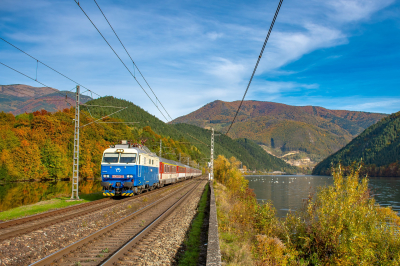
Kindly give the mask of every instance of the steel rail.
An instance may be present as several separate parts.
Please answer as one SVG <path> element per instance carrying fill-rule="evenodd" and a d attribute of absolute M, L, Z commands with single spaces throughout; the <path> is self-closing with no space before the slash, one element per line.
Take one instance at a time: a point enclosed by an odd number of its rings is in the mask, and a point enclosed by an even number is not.
<path fill-rule="evenodd" d="M 188 187 L 193 182 L 189 182 L 189 184 L 179 189 L 174 191 L 169 194 L 142 208 L 130 214 L 125 217 L 118 220 L 107 226 L 106 226 L 84 238 L 77 241 L 67 246 L 56 252 L 45 257 L 38 261 L 31 264 L 31 266 L 35 265 L 36 266 L 50 265 L 55 262 L 67 255 L 71 252 L 81 247 L 90 243 L 103 235 L 105 235 L 109 232 L 131 220 L 148 210 L 155 205 L 162 202 L 166 199 L 174 195 L 178 192 Z"/>
<path fill-rule="evenodd" d="M 61 209 L 36 215 L 30 216 L 29 217 L 2 223 L 0 225 L 0 229 L 8 228 L 10 227 L 22 225 L 29 222 L 33 222 L 51 216 L 63 214 L 65 212 L 66 212 L 66 216 L 57 217 L 54 219 L 43 223 L 31 225 L 24 228 L 17 229 L 0 235 L 0 241 L 4 240 L 20 235 L 24 234 L 43 228 L 81 216 L 92 213 L 101 209 L 98 207 L 107 208 L 121 204 L 126 202 L 132 200 L 138 199 L 145 196 L 149 196 L 155 193 L 161 192 L 172 187 L 168 186 L 155 190 L 150 191 L 117 201 L 107 202 L 111 200 L 108 198 L 99 200 L 102 202 L 95 201 L 88 203 L 82 204 Z M 87 207 L 91 207 L 91 205 L 96 205 L 88 209 L 83 210 L 78 212 L 74 212 L 73 211 Z M 106 204 L 102 206 L 95 206 L 105 202 L 106 200 Z M 13 224 L 13 222 L 18 222 L 17 224 Z M 67 214 L 69 212 L 73 212 L 73 213 Z"/>
<path fill-rule="evenodd" d="M 107 266 L 116 265 L 121 257 L 123 257 L 125 253 L 129 251 L 140 241 L 150 232 L 153 230 L 163 221 L 185 200 L 191 195 L 200 184 L 202 182 L 199 182 L 192 188 L 176 202 L 166 210 L 160 215 L 152 222 L 124 245 L 119 249 L 110 257 L 99 265 L 103 266 Z"/>

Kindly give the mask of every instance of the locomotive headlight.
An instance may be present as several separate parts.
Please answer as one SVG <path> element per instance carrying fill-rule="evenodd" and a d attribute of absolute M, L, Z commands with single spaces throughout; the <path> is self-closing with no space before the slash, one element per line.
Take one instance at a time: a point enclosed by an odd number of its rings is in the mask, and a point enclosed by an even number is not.
<path fill-rule="evenodd" d="M 104 178 L 108 178 L 110 176 L 108 175 L 103 175 Z"/>

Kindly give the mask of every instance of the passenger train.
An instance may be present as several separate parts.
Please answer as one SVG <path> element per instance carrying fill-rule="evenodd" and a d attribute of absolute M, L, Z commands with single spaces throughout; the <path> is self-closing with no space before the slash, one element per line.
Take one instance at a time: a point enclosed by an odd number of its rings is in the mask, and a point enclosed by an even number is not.
<path fill-rule="evenodd" d="M 159 157 L 145 146 L 138 144 L 132 144 L 126 141 L 122 141 L 122 144 L 113 145 L 104 151 L 101 166 L 101 172 L 103 192 L 103 196 L 132 196 L 136 194 L 140 194 L 143 190 L 151 190 L 155 188 L 162 187 L 167 184 L 174 183 L 178 181 L 199 176 L 203 173 L 200 170 L 178 162 Z"/>

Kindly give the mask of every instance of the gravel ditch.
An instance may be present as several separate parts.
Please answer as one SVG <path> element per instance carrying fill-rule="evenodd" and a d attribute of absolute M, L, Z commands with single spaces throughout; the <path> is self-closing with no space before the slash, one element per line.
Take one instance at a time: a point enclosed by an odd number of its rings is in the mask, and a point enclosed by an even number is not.
<path fill-rule="evenodd" d="M 114 222 L 127 215 L 170 193 L 183 186 L 185 184 L 179 184 L 178 186 L 155 193 L 151 195 L 123 203 L 119 205 L 100 210 L 90 214 L 79 217 L 17 237 L 0 242 L 0 265 L 19 265 L 28 265 L 88 235 L 109 224 Z"/>

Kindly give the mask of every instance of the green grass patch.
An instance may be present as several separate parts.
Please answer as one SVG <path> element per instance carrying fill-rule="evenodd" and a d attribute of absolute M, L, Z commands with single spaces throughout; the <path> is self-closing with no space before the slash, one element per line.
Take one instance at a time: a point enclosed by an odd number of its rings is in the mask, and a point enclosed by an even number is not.
<path fill-rule="evenodd" d="M 64 208 L 69 206 L 92 201 L 104 198 L 101 191 L 96 193 L 84 194 L 79 195 L 81 201 L 68 201 L 71 199 L 68 197 L 61 197 L 39 202 L 34 204 L 22 206 L 5 211 L 0 212 L 0 220 L 4 221 L 40 213 L 55 209 Z"/>
<path fill-rule="evenodd" d="M 193 265 L 197 265 L 200 249 L 199 249 L 201 238 L 200 240 L 202 226 L 205 216 L 205 212 L 207 205 L 207 198 L 209 190 L 209 185 L 207 184 L 205 188 L 201 198 L 199 202 L 198 210 L 198 214 L 193 221 L 189 232 L 188 237 L 185 242 L 186 247 L 186 251 L 181 257 L 179 261 L 178 265 L 182 266 Z"/>

